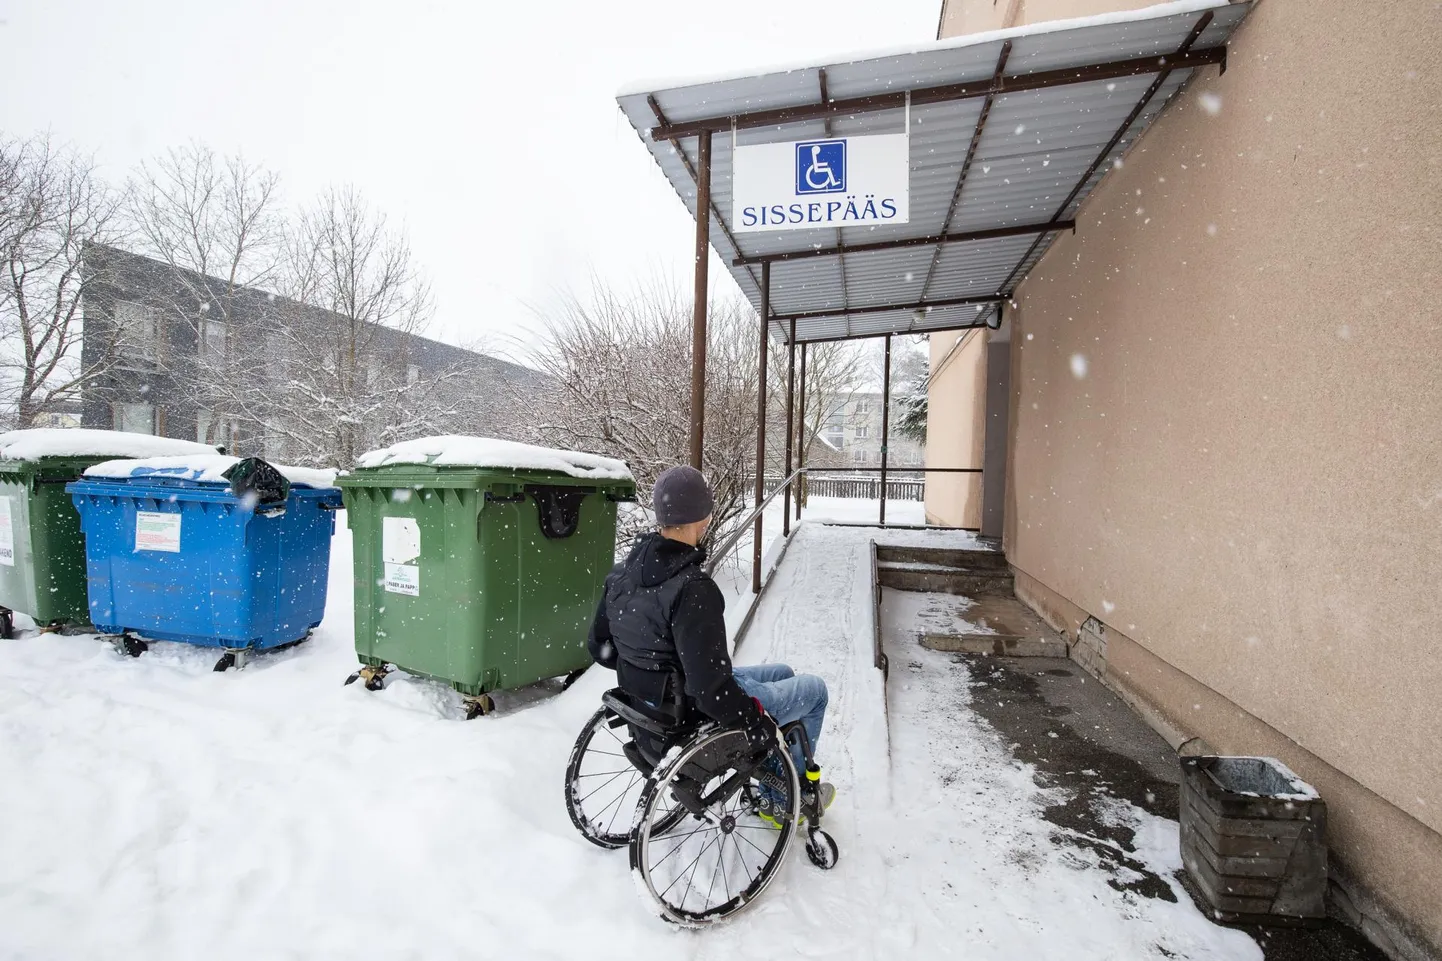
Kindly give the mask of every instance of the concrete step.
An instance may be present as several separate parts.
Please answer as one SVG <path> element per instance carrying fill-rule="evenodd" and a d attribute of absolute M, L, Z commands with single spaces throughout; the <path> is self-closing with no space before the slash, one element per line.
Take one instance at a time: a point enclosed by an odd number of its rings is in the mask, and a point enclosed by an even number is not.
<path fill-rule="evenodd" d="M 1066 657 L 1067 649 L 1065 642 L 1059 637 L 1005 635 L 999 634 L 972 634 L 960 635 L 928 633 L 923 635 L 920 643 L 929 649 L 946 652 L 1003 656 Z"/>
<path fill-rule="evenodd" d="M 878 564 L 878 578 L 882 586 L 907 591 L 952 594 L 966 596 L 995 595 L 1013 595 L 1014 579 L 1010 572 L 994 571 L 980 571 L 936 565 L 896 564 Z"/>
<path fill-rule="evenodd" d="M 1010 571 L 1005 555 L 1000 551 L 942 549 L 877 545 L 878 564 L 926 564 L 972 570 L 991 570 Z"/>
<path fill-rule="evenodd" d="M 976 631 L 941 632 L 933 630 L 925 632 L 921 639 L 922 645 L 931 649 L 949 652 L 1011 656 L 1067 657 L 1067 646 L 1064 638 L 1056 633 L 1038 616 L 1013 596 L 978 596 L 964 614 L 966 621 L 978 626 Z"/>

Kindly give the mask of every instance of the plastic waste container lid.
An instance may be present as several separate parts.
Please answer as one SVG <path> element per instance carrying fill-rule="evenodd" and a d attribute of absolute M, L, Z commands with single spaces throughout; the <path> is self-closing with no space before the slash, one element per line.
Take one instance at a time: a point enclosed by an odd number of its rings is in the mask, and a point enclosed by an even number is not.
<path fill-rule="evenodd" d="M 18 430 L 0 433 L 0 469 L 12 468 L 25 463 L 64 461 L 93 461 L 117 458 L 140 458 L 184 455 L 217 456 L 217 448 L 195 442 L 128 432 L 79 428 L 42 428 Z"/>
<path fill-rule="evenodd" d="M 86 478 L 122 480 L 144 479 L 160 481 L 171 480 L 198 483 L 231 484 L 231 478 L 225 475 L 242 460 L 232 456 L 211 453 L 209 454 L 109 460 L 96 464 L 85 471 Z M 293 485 L 326 490 L 335 487 L 336 470 L 271 465 Z"/>
<path fill-rule="evenodd" d="M 534 471 L 556 473 L 586 480 L 634 482 L 634 478 L 624 461 L 588 453 L 547 448 L 493 438 L 445 435 L 408 441 L 363 454 L 358 460 L 357 467 L 361 471 L 394 466 L 417 466 L 527 472 Z"/>

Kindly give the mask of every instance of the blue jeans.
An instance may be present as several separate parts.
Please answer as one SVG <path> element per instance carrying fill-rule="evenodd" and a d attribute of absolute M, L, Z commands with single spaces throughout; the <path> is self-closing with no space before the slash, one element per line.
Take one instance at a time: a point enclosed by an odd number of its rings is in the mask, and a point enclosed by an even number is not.
<path fill-rule="evenodd" d="M 804 674 L 798 675 L 788 666 L 781 663 L 734 667 L 733 673 L 736 680 L 745 693 L 756 698 L 781 727 L 800 719 L 810 740 L 814 757 L 817 749 L 828 700 L 826 684 L 819 676 Z M 804 781 L 804 756 L 798 746 L 793 746 L 793 753 L 800 775 Z"/>

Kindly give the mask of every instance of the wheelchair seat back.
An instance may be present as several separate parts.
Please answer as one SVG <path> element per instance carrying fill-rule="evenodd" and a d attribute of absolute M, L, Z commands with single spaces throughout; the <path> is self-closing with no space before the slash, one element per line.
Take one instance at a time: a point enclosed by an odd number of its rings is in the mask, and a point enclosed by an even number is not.
<path fill-rule="evenodd" d="M 683 740 L 693 732 L 696 726 L 695 712 L 688 709 L 680 677 L 673 675 L 672 682 L 667 685 L 667 696 L 660 704 L 653 704 L 618 687 L 607 691 L 602 698 L 603 704 L 626 722 L 632 733 L 634 748 L 628 745 L 625 752 L 631 763 L 648 776 L 670 746 Z"/>

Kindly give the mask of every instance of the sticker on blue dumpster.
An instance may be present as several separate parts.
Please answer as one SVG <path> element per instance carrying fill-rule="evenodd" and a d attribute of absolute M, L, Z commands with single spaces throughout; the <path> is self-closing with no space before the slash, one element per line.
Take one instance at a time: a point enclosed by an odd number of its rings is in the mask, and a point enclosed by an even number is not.
<path fill-rule="evenodd" d="M 135 549 L 178 553 L 180 549 L 181 525 L 182 519 L 181 514 L 138 511 L 136 515 L 136 526 Z"/>
<path fill-rule="evenodd" d="M 383 587 L 385 591 L 412 596 L 419 596 L 419 567 L 411 562 L 418 559 L 421 553 L 421 542 L 418 522 L 414 518 L 400 517 L 383 517 L 382 522 L 382 558 L 385 573 Z"/>
<path fill-rule="evenodd" d="M 15 565 L 14 552 L 12 498 L 8 497 L 0 497 L 0 564 L 11 566 Z"/>

